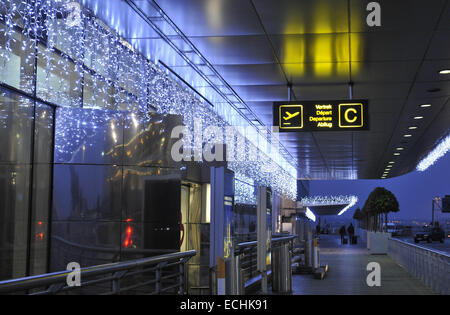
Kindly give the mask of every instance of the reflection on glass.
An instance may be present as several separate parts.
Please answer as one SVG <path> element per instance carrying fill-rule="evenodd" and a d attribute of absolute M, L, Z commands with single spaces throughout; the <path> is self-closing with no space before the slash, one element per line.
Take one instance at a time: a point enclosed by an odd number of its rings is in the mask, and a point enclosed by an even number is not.
<path fill-rule="evenodd" d="M 114 88 L 109 85 L 101 76 L 97 75 L 92 75 L 86 71 L 84 76 L 83 105 L 84 108 L 94 108 L 115 109 L 116 103 L 113 97 L 114 93 Z"/>
<path fill-rule="evenodd" d="M 120 258 L 120 238 L 121 222 L 100 222 L 96 221 L 88 222 L 78 222 L 56 221 L 52 223 L 51 255 L 51 271 L 58 271 L 65 270 L 68 262 L 78 262 L 83 267 L 103 264 L 119 260 Z"/>
<path fill-rule="evenodd" d="M 0 32 L 0 81 L 30 94 L 34 93 L 34 69 L 35 65 L 34 50 L 34 42 L 19 32 L 12 30 L 10 35 L 3 31 Z M 5 25 L 0 22 L 0 29 L 5 29 Z"/>
<path fill-rule="evenodd" d="M 31 143 L 31 135 L 33 116 L 33 106 L 31 101 L 24 97 L 8 92 L 0 89 L 0 163 L 31 163 L 31 157 L 30 149 Z"/>
<path fill-rule="evenodd" d="M 34 163 L 52 163 L 52 159 L 53 136 L 53 127 L 54 109 L 51 107 L 37 102 L 35 112 L 35 132 L 34 155 Z"/>
<path fill-rule="evenodd" d="M 46 48 L 42 45 L 39 45 L 38 54 L 37 81 L 37 96 L 44 100 L 61 106 L 72 107 L 81 107 L 82 100 L 82 78 L 81 65 L 75 64 L 67 57 L 62 57 L 50 48 Z"/>
<path fill-rule="evenodd" d="M 124 167 L 123 179 L 124 195 L 124 205 L 125 217 L 133 220 L 133 222 L 151 222 L 169 226 L 178 225 L 180 221 L 180 211 L 181 185 L 180 174 L 175 171 L 170 169 L 166 169 L 138 167 Z"/>
<path fill-rule="evenodd" d="M 53 212 L 52 219 L 57 221 L 64 220 L 78 221 L 81 220 L 87 221 L 98 220 L 121 220 L 121 188 L 122 180 L 120 167 L 97 165 L 54 165 Z"/>
<path fill-rule="evenodd" d="M 182 125 L 181 116 L 170 116 L 154 114 L 150 115 L 146 115 L 124 112 L 125 117 L 124 126 L 124 152 L 123 156 L 125 165 L 151 166 L 157 166 L 174 167 L 178 168 L 182 165 L 174 161 L 171 155 L 171 151 L 174 141 L 170 134 L 174 127 Z"/>
<path fill-rule="evenodd" d="M 29 185 L 30 179 L 30 171 L 31 167 L 28 165 L 0 165 L 0 257 L 0 280 L 22 277 L 26 274 L 28 228 Z"/>
<path fill-rule="evenodd" d="M 79 163 L 102 164 L 121 164 L 122 158 L 122 114 L 119 112 L 111 112 L 99 110 L 71 108 L 58 108 L 56 112 L 55 159 L 55 163 Z"/>

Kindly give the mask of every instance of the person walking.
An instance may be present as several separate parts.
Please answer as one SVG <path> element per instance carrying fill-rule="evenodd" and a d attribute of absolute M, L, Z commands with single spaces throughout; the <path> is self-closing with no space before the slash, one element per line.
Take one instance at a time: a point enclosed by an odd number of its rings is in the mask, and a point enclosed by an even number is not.
<path fill-rule="evenodd" d="M 346 230 L 344 225 L 342 226 L 341 227 L 339 231 L 340 236 L 341 234 L 341 244 L 345 243 L 344 242 L 344 239 L 346 234 Z"/>
<path fill-rule="evenodd" d="M 354 241 L 354 234 L 355 232 L 354 227 L 351 222 L 349 226 L 347 229 L 347 231 L 349 235 L 349 240 L 351 244 L 352 244 L 356 243 Z"/>

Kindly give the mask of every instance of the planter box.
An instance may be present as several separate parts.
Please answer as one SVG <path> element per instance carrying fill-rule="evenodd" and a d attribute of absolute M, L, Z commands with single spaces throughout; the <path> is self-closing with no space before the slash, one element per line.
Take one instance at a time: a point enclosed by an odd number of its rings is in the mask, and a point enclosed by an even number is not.
<path fill-rule="evenodd" d="M 388 250 L 388 243 L 390 236 L 391 238 L 391 233 L 377 232 L 369 232 L 368 230 L 367 235 L 367 247 L 370 251 L 371 254 L 387 254 Z"/>

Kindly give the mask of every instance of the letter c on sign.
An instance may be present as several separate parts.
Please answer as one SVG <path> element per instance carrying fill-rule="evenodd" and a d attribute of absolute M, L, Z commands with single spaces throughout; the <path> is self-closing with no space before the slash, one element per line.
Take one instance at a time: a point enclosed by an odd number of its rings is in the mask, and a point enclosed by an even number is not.
<path fill-rule="evenodd" d="M 345 120 L 349 123 L 354 123 L 357 119 L 357 115 L 356 117 L 357 111 L 357 110 L 353 108 L 350 108 L 346 110 L 344 114 Z M 349 116 L 349 112 L 353 112 L 354 114 L 353 119 L 350 119 Z"/>

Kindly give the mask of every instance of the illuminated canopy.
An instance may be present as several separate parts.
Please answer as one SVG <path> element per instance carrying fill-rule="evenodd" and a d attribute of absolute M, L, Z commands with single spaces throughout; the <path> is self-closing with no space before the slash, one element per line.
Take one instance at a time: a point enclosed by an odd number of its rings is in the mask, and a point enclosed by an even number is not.
<path fill-rule="evenodd" d="M 301 199 L 300 203 L 299 203 L 301 207 L 306 207 L 310 209 L 317 215 L 341 215 L 350 208 L 354 206 L 359 199 L 355 196 L 348 196 L 341 195 L 337 196 L 319 196 L 305 197 Z"/>

